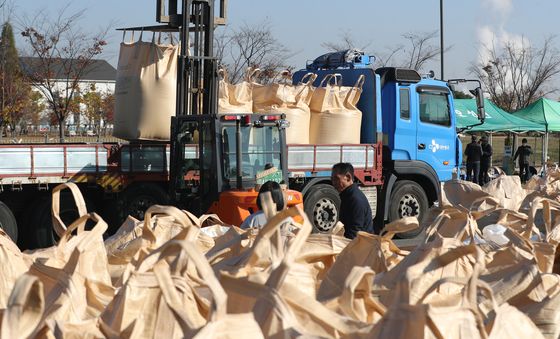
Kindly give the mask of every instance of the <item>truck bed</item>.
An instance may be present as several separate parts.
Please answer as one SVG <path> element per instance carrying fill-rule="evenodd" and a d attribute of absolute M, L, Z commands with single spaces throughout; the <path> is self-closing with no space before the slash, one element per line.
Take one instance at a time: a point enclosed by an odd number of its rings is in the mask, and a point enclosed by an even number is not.
<path fill-rule="evenodd" d="M 141 173 L 154 173 L 167 174 L 169 170 L 169 145 L 163 144 L 126 144 L 122 145 L 111 143 L 104 144 L 50 144 L 0 145 L 0 185 L 43 184 L 55 184 L 70 181 L 74 181 L 81 176 L 100 177 L 108 172 L 124 174 Z M 351 162 L 358 172 L 365 172 L 380 171 L 381 165 L 377 162 L 379 149 L 379 145 L 367 144 L 359 145 L 288 145 L 288 169 L 291 177 L 321 175 L 328 176 L 333 164 L 340 162 Z M 196 158 L 198 154 L 198 145 L 187 146 L 185 153 L 186 158 Z"/>

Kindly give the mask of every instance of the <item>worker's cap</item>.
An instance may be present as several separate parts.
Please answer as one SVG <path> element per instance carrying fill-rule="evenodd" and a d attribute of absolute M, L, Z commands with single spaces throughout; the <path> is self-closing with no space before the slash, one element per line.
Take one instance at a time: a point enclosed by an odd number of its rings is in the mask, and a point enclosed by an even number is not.
<path fill-rule="evenodd" d="M 482 136 L 481 139 L 483 141 L 487 141 L 488 139 L 488 137 L 486 136 Z"/>

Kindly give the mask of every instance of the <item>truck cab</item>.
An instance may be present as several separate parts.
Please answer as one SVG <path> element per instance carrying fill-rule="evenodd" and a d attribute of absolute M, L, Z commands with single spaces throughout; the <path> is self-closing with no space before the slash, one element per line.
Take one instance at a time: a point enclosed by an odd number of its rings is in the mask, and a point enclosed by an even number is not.
<path fill-rule="evenodd" d="M 452 179 L 459 170 L 462 146 L 458 138 L 452 90 L 447 82 L 434 79 L 432 75 L 422 76 L 415 70 L 392 67 L 373 69 L 373 57 L 353 50 L 325 54 L 317 58 L 304 69 L 294 73 L 293 81 L 296 85 L 309 71 L 318 75 L 313 85 L 320 86 L 327 75 L 336 73 L 340 86 L 353 86 L 359 76 L 365 77 L 360 98 L 356 106 L 362 113 L 360 136 L 360 146 L 368 146 L 375 150 L 373 160 L 369 152 L 350 153 L 343 151 L 352 145 L 340 145 L 340 155 L 330 163 L 321 163 L 321 169 L 340 161 L 354 163 L 356 181 L 368 199 L 379 230 L 383 223 L 407 216 L 416 216 L 421 219 L 429 207 L 438 200 L 440 183 Z M 340 201 L 336 192 L 330 186 L 329 171 L 313 171 L 317 166 L 303 166 L 295 160 L 294 149 L 301 149 L 299 145 L 288 145 L 288 169 L 313 168 L 305 174 L 290 172 L 290 186 L 303 192 L 306 211 L 319 231 L 329 231 L 337 221 L 337 211 Z M 484 118 L 482 91 L 479 86 L 472 94 L 476 96 L 481 122 Z M 310 145 L 314 150 L 313 157 L 319 157 L 321 145 Z M 415 236 L 420 230 L 401 235 L 405 237 Z"/>
<path fill-rule="evenodd" d="M 380 68 L 375 71 L 381 76 L 383 134 L 384 144 L 388 149 L 386 161 L 402 161 L 413 167 L 432 169 L 440 182 L 450 180 L 460 164 L 460 145 L 457 136 L 452 93 L 446 82 L 426 77 L 422 78 L 416 71 L 396 68 Z"/>

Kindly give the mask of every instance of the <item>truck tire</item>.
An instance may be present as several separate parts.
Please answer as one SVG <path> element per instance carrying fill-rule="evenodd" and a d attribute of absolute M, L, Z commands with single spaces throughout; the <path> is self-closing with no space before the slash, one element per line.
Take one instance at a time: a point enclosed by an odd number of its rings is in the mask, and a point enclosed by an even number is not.
<path fill-rule="evenodd" d="M 396 182 L 391 194 L 389 209 L 389 222 L 394 221 L 407 216 L 417 216 L 419 220 L 425 215 L 429 204 L 427 196 L 422 187 L 414 181 L 406 180 L 402 180 Z M 413 238 L 422 232 L 421 228 L 407 232 L 398 234 L 398 238 Z"/>
<path fill-rule="evenodd" d="M 333 186 L 326 184 L 319 184 L 312 187 L 307 193 L 304 198 L 304 210 L 314 227 L 314 232 L 328 233 L 333 229 L 339 218 L 340 203 L 340 198 L 338 193 Z"/>
<path fill-rule="evenodd" d="M 52 246 L 58 241 L 58 236 L 53 228 L 51 207 L 52 205 L 52 196 L 40 198 L 32 203 L 26 212 L 29 216 L 24 226 L 26 238 L 22 241 L 25 248 L 30 249 L 44 248 Z M 79 217 L 78 212 L 73 201 L 72 194 L 62 191 L 61 195 L 60 212 L 60 216 L 64 223 L 68 226 Z M 95 206 L 90 200 L 84 197 L 86 203 L 87 211 L 90 212 L 95 211 Z M 89 220 L 86 224 L 86 229 L 90 229 L 93 225 Z"/>
<path fill-rule="evenodd" d="M 161 205 L 168 205 L 170 200 L 168 193 L 159 185 L 152 183 L 143 183 L 129 186 L 122 194 L 120 198 L 122 205 L 122 210 L 120 216 L 123 221 L 129 215 L 139 220 L 144 220 L 144 212 L 151 206 L 156 204 Z"/>
<path fill-rule="evenodd" d="M 17 243 L 18 233 L 17 223 L 16 219 L 14 215 L 8 206 L 2 202 L 0 202 L 0 228 L 5 231 L 7 235 L 11 238 L 14 243 Z"/>

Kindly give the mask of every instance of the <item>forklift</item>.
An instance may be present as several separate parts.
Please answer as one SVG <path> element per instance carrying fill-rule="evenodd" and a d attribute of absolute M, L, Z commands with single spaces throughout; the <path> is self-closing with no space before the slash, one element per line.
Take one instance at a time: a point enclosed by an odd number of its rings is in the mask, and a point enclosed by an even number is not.
<path fill-rule="evenodd" d="M 178 32 L 181 45 L 178 60 L 176 115 L 171 122 L 170 147 L 170 177 L 169 181 L 170 197 L 173 204 L 196 214 L 215 213 L 226 223 L 239 226 L 245 218 L 257 209 L 258 184 L 270 180 L 288 184 L 287 153 L 285 130 L 289 125 L 283 114 L 236 114 L 218 113 L 218 60 L 213 53 L 214 30 L 217 24 L 225 25 L 227 0 L 220 0 L 219 7 L 216 11 L 214 0 L 157 0 L 156 19 L 161 25 L 142 28 L 153 31 Z M 288 206 L 303 205 L 303 197 L 301 192 L 286 190 L 286 199 Z"/>

